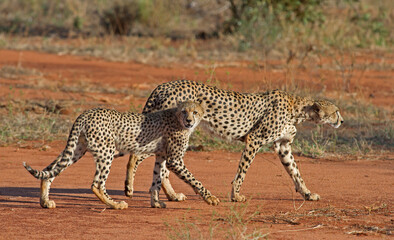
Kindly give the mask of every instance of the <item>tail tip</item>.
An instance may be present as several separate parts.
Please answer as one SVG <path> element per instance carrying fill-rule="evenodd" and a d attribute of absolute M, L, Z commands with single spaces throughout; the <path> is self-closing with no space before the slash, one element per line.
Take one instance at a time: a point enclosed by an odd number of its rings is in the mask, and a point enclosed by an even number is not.
<path fill-rule="evenodd" d="M 26 162 L 23 162 L 23 166 L 25 167 L 25 170 L 26 168 L 29 172 L 31 168 Z"/>

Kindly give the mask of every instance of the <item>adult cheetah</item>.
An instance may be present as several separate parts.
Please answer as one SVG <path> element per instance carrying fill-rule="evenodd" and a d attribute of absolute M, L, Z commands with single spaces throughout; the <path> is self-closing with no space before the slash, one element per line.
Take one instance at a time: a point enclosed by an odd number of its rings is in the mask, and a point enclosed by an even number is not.
<path fill-rule="evenodd" d="M 124 209 L 128 207 L 127 203 L 123 201 L 119 202 L 113 201 L 106 191 L 105 184 L 114 158 L 132 152 L 140 162 L 155 152 L 157 157 L 151 190 L 151 206 L 159 208 L 165 207 L 164 203 L 159 200 L 159 193 L 166 169 L 168 168 L 187 183 L 192 186 L 195 192 L 200 194 L 207 203 L 214 205 L 218 204 L 219 200 L 203 187 L 202 183 L 195 179 L 192 174 L 184 165 L 183 157 L 188 145 L 189 137 L 202 118 L 204 111 L 203 106 L 191 101 L 179 103 L 177 107 L 153 113 L 142 114 L 132 113 L 121 113 L 115 110 L 103 109 L 91 109 L 81 114 L 76 120 L 72 128 L 64 151 L 48 166 L 42 171 L 34 170 L 24 162 L 25 168 L 35 177 L 41 180 L 41 188 L 40 205 L 45 208 L 55 208 L 55 202 L 48 199 L 50 186 L 55 177 L 72 164 L 78 161 L 88 150 L 94 157 L 96 165 L 96 171 L 91 188 L 97 197 L 108 206 L 115 209 Z M 119 153 L 115 154 L 116 149 Z"/>
<path fill-rule="evenodd" d="M 161 84 L 152 92 L 145 105 L 143 113 L 152 112 L 173 107 L 177 101 L 183 101 L 187 100 L 200 102 L 207 106 L 203 119 L 209 129 L 218 134 L 229 139 L 238 140 L 245 142 L 245 147 L 242 153 L 238 169 L 232 184 L 231 201 L 245 201 L 246 197 L 240 194 L 240 189 L 249 168 L 256 154 L 263 145 L 273 142 L 275 151 L 278 155 L 283 165 L 295 184 L 295 190 L 301 194 L 305 200 L 315 201 L 320 199 L 319 195 L 308 190 L 301 176 L 291 151 L 291 145 L 296 134 L 296 125 L 305 121 L 312 121 L 318 123 L 327 123 L 337 129 L 343 122 L 339 109 L 329 101 L 306 98 L 297 96 L 278 90 L 268 91 L 263 93 L 245 94 L 225 90 L 188 80 L 179 80 Z M 138 159 L 131 155 L 129 159 L 128 170 L 125 183 L 125 192 L 126 196 L 132 197 L 134 175 L 139 163 Z M 168 179 L 169 174 L 168 170 L 164 170 L 163 188 L 169 200 L 185 200 L 179 197 L 183 194 L 176 194 Z"/>

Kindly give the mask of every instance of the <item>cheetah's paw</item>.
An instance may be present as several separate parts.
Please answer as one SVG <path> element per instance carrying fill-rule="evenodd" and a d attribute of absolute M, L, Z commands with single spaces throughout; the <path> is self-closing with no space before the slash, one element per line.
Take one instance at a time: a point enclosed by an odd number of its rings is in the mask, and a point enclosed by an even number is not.
<path fill-rule="evenodd" d="M 184 201 L 188 198 L 182 193 L 176 193 L 174 197 L 174 195 L 170 196 L 168 195 L 167 197 L 169 201 Z"/>
<path fill-rule="evenodd" d="M 153 201 L 155 202 L 151 202 L 151 207 L 154 208 L 166 208 L 166 204 L 164 202 L 160 201 Z"/>
<path fill-rule="evenodd" d="M 234 194 L 231 199 L 231 201 L 236 202 L 244 202 L 246 201 L 246 197 L 243 195 L 238 194 Z"/>
<path fill-rule="evenodd" d="M 315 193 L 308 193 L 310 194 L 305 194 L 305 200 L 310 201 L 316 201 L 320 200 L 320 195 L 319 195 Z"/>
<path fill-rule="evenodd" d="M 56 205 L 54 201 L 52 200 L 47 200 L 45 201 L 41 201 L 40 203 L 41 207 L 51 209 L 56 208 Z"/>
<path fill-rule="evenodd" d="M 111 208 L 119 210 L 126 209 L 128 208 L 128 204 L 124 201 L 119 201 L 121 202 L 117 202 L 112 205 Z"/>
<path fill-rule="evenodd" d="M 132 198 L 133 196 L 133 188 L 129 186 L 128 185 L 126 182 L 125 187 L 125 196 Z"/>
<path fill-rule="evenodd" d="M 210 205 L 211 205 L 215 206 L 219 204 L 220 200 L 215 196 L 212 195 L 208 197 L 205 199 L 205 203 L 206 202 Z"/>

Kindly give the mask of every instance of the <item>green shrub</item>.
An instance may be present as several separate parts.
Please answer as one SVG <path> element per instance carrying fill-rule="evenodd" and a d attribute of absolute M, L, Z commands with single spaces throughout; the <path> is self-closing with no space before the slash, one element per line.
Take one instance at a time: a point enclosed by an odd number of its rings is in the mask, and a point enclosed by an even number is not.
<path fill-rule="evenodd" d="M 239 43 L 238 50 L 244 51 L 250 48 L 257 48 L 267 50 L 272 49 L 274 45 L 284 34 L 288 24 L 320 24 L 324 22 L 324 15 L 322 9 L 323 0 L 257 0 L 259 1 L 246 0 L 238 1 L 230 0 L 230 6 L 232 17 L 224 24 L 224 33 L 236 33 L 239 37 Z"/>
<path fill-rule="evenodd" d="M 131 31 L 131 28 L 134 22 L 138 20 L 139 16 L 140 16 L 138 7 L 135 3 L 131 2 L 117 2 L 110 8 L 106 9 L 103 13 L 101 17 L 101 24 L 108 34 L 128 35 Z"/>
<path fill-rule="evenodd" d="M 295 22 L 297 21 L 305 23 L 310 23 L 323 22 L 324 18 L 321 6 L 325 0 L 243 0 L 239 1 L 229 0 L 231 8 L 232 18 L 227 23 L 225 30 L 227 32 L 233 32 L 243 28 L 244 25 L 260 21 L 267 21 L 273 23 L 272 18 L 278 21 L 284 18 L 287 22 Z"/>

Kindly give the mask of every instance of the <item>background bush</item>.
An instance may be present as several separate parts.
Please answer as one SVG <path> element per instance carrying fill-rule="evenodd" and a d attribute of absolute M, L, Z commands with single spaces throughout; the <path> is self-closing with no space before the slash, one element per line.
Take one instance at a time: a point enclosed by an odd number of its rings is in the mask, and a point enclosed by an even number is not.
<path fill-rule="evenodd" d="M 322 0 L 218 0 L 214 1 L 190 0 L 89 0 L 82 1 L 76 0 L 2 0 L 0 4 L 0 32 L 29 36 L 33 35 L 66 37 L 85 36 L 121 35 L 164 37 L 174 39 L 185 39 L 233 36 L 237 45 L 237 50 L 243 51 L 252 48 L 268 51 L 276 47 L 278 41 L 289 41 L 289 39 L 316 45 L 337 46 L 364 48 L 375 47 L 391 47 L 393 42 L 393 13 L 390 0 L 359 0 L 334 1 Z"/>

